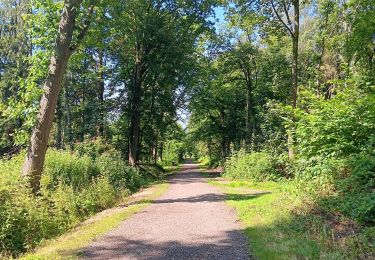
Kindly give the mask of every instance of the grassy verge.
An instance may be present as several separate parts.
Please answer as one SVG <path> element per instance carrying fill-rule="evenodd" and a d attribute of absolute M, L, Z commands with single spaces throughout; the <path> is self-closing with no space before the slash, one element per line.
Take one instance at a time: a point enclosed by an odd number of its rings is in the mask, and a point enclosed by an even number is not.
<path fill-rule="evenodd" d="M 209 183 L 222 189 L 227 195 L 227 203 L 236 209 L 239 217 L 243 224 L 244 231 L 249 240 L 249 248 L 253 255 L 258 259 L 358 259 L 358 255 L 363 259 L 371 259 L 357 250 L 355 244 L 356 239 L 342 240 L 337 239 L 335 232 L 318 214 L 311 214 L 312 211 L 307 209 L 309 206 L 298 196 L 294 196 L 287 192 L 288 187 L 288 183 L 283 183 L 265 182 L 257 183 L 211 179 L 210 178 Z"/>
<path fill-rule="evenodd" d="M 34 251 L 36 252 L 25 255 L 21 259 L 25 260 L 44 259 L 75 259 L 79 257 L 79 251 L 90 244 L 94 239 L 106 233 L 119 225 L 123 221 L 152 203 L 152 200 L 163 194 L 168 188 L 168 183 L 160 183 L 150 187 L 150 193 L 144 196 L 138 198 L 130 197 L 129 200 L 124 203 L 125 206 L 120 206 L 101 213 L 80 225 L 75 229 L 55 239 L 47 241 L 41 246 Z"/>
<path fill-rule="evenodd" d="M 167 173 L 173 173 L 181 170 L 182 168 L 182 164 L 177 164 L 179 165 L 169 166 L 163 166 L 164 172 Z"/>

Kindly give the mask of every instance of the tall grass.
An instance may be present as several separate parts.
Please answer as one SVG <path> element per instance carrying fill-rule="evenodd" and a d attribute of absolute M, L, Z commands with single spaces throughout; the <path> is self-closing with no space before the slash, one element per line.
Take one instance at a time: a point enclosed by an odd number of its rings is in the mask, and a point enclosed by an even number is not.
<path fill-rule="evenodd" d="M 34 247 L 44 240 L 60 234 L 93 214 L 116 204 L 129 194 L 149 182 L 152 178 L 134 168 L 128 166 L 115 151 L 101 154 L 94 159 L 84 154 L 80 155 L 66 151 L 59 151 L 51 149 L 47 153 L 44 171 L 41 181 L 41 192 L 39 196 L 32 195 L 25 182 L 20 176 L 21 167 L 25 154 L 20 154 L 9 160 L 0 160 L 0 256 L 16 256 Z"/>

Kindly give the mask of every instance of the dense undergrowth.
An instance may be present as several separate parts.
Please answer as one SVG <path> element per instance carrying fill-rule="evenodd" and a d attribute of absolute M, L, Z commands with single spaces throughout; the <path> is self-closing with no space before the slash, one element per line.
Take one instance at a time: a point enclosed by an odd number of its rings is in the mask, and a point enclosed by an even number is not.
<path fill-rule="evenodd" d="M 287 154 L 272 143 L 265 144 L 260 151 L 247 151 L 243 149 L 232 153 L 224 164 L 224 176 L 230 179 L 254 182 L 274 181 L 280 187 L 287 183 L 288 189 L 281 194 L 288 199 L 283 205 L 288 208 L 286 204 L 298 200 L 303 202 L 288 211 L 299 212 L 291 215 L 295 218 L 305 221 L 304 230 L 317 229 L 317 233 L 326 232 L 334 232 L 333 238 L 345 242 L 340 245 L 345 247 L 351 258 L 362 258 L 367 254 L 374 258 L 375 252 L 375 151 L 374 135 L 375 131 L 375 96 L 372 88 L 365 90 L 351 86 L 344 89 L 333 98 L 329 100 L 316 97 L 308 91 L 301 91 L 301 102 L 305 107 L 296 111 L 294 115 L 296 120 L 293 131 L 296 141 L 296 155 L 293 160 L 289 160 Z M 327 226 L 327 230 L 322 230 L 319 222 L 309 221 L 316 218 Z M 288 110 L 279 108 L 278 113 L 287 117 Z M 358 251 L 358 255 L 352 254 Z"/>
<path fill-rule="evenodd" d="M 32 195 L 25 182 L 20 177 L 21 168 L 24 157 L 22 153 L 9 160 L 0 160 L 0 256 L 16 256 L 35 247 L 44 240 L 61 234 L 89 216 L 106 208 L 113 206 L 122 201 L 125 197 L 159 177 L 162 168 L 149 165 L 145 165 L 140 168 L 131 167 L 126 164 L 118 152 L 111 148 L 99 143 L 85 143 L 78 145 L 75 153 L 50 149 L 47 153 L 43 176 L 42 175 L 40 195 L 36 196 Z"/>

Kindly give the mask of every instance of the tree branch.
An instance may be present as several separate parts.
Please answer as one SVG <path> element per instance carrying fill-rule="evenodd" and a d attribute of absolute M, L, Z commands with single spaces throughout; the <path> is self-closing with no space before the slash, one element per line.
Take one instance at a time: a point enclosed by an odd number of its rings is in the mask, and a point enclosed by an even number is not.
<path fill-rule="evenodd" d="M 291 35 L 292 37 L 294 34 L 292 30 L 291 30 L 281 17 L 277 10 L 276 9 L 276 8 L 274 4 L 273 0 L 271 2 L 272 8 L 274 12 L 279 20 L 289 32 Z"/>
<path fill-rule="evenodd" d="M 74 53 L 82 42 L 88 30 L 91 23 L 91 18 L 93 13 L 94 7 L 94 5 L 91 5 L 88 10 L 88 14 L 87 18 L 84 22 L 84 25 L 77 37 L 76 43 L 69 47 L 70 53 L 70 55 Z"/>
<path fill-rule="evenodd" d="M 290 27 L 292 32 L 293 30 L 292 23 L 290 18 L 289 15 L 289 11 L 290 5 L 287 7 L 285 3 L 285 0 L 283 0 L 282 3 L 283 7 L 287 20 L 288 25 L 290 26 L 289 29 Z"/>

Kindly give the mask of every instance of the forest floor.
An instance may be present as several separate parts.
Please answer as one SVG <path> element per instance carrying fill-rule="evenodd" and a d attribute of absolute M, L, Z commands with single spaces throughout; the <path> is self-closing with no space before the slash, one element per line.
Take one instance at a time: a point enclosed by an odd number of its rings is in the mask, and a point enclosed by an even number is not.
<path fill-rule="evenodd" d="M 225 195 L 216 187 L 209 185 L 195 164 L 184 164 L 183 169 L 172 176 L 169 180 L 169 189 L 165 194 L 154 200 L 150 206 L 145 208 L 132 217 L 122 222 L 119 226 L 97 240 L 81 251 L 80 256 L 86 259 L 249 259 L 248 244 L 240 224 L 236 219 L 235 211 L 225 204 Z"/>

